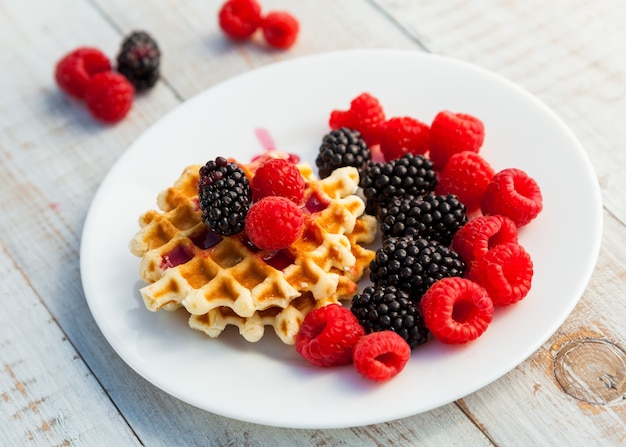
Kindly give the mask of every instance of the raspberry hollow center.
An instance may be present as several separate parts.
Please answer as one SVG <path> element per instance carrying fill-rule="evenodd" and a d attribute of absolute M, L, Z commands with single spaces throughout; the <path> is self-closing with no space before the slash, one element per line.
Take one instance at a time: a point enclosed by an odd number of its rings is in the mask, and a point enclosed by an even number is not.
<path fill-rule="evenodd" d="M 455 303 L 452 310 L 452 319 L 457 322 L 462 324 L 467 322 L 473 319 L 476 314 L 476 307 L 472 302 L 464 300 L 460 300 Z"/>

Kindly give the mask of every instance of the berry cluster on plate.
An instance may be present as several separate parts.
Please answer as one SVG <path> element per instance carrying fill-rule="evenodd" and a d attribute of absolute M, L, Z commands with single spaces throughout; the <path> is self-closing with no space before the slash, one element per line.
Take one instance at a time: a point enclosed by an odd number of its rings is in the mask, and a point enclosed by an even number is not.
<path fill-rule="evenodd" d="M 332 111 L 329 121 L 331 131 L 324 137 L 316 162 L 321 178 L 340 167 L 353 166 L 359 170 L 367 212 L 378 218 L 382 243 L 369 267 L 372 283 L 353 298 L 350 309 L 337 306 L 316 309 L 306 316 L 296 342 L 296 350 L 313 365 L 326 366 L 354 363 L 356 369 L 367 378 L 379 381 L 388 380 L 403 369 L 412 351 L 432 338 L 447 344 L 462 344 L 475 340 L 487 329 L 492 319 L 495 306 L 507 306 L 524 298 L 532 285 L 533 265 L 531 257 L 518 240 L 518 229 L 532 221 L 542 210 L 542 194 L 537 182 L 523 170 L 511 168 L 496 172 L 480 154 L 485 132 L 483 121 L 469 114 L 440 111 L 429 125 L 413 117 L 387 117 L 378 99 L 367 92 L 352 99 L 349 109 Z"/>

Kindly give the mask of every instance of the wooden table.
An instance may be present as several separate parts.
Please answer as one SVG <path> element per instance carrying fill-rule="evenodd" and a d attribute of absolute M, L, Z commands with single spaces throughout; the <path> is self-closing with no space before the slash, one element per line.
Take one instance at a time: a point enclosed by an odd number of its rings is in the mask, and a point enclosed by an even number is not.
<path fill-rule="evenodd" d="M 0 326 L 0 446 L 140 445 L 291 446 L 490 445 L 626 445 L 626 306 L 626 241 L 624 229 L 626 218 L 626 6 L 617 0 L 368 0 L 303 1 L 261 0 L 264 9 L 287 9 L 301 20 L 301 34 L 296 46 L 286 52 L 267 50 L 261 42 L 235 45 L 223 38 L 215 23 L 220 1 L 1 0 L 0 8 L 0 269 L 2 276 Z M 81 228 L 92 197 L 111 165 L 142 132 L 183 101 L 229 77 L 273 62 L 325 51 L 354 48 L 391 48 L 424 51 L 450 56 L 482 66 L 514 81 L 544 101 L 559 114 L 584 145 L 599 178 L 604 202 L 604 236 L 598 262 L 590 282 L 574 311 L 551 339 L 517 368 L 481 390 L 438 409 L 398 421 L 351 429 L 303 430 L 273 428 L 236 421 L 199 410 L 164 393 L 133 372 L 108 345 L 91 316 L 80 284 L 79 255 Z M 54 64 L 66 51 L 89 44 L 115 56 L 122 37 L 134 29 L 146 29 L 156 37 L 164 53 L 162 79 L 149 94 L 138 97 L 128 118 L 111 127 L 94 122 L 77 103 L 60 93 L 52 77 Z M 565 355 L 569 366 L 567 380 L 556 380 Z"/>

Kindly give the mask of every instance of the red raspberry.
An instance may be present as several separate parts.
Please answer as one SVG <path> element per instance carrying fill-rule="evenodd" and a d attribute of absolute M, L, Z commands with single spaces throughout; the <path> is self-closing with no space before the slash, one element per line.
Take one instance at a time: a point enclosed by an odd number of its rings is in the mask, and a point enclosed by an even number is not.
<path fill-rule="evenodd" d="M 261 25 L 263 34 L 268 44 L 279 49 L 286 49 L 292 46 L 296 41 L 299 31 L 299 22 L 292 15 L 287 12 L 279 11 L 274 12 L 269 12 L 263 20 Z"/>
<path fill-rule="evenodd" d="M 468 273 L 468 278 L 483 286 L 487 291 L 495 306 L 505 306 L 516 302 L 524 298 L 530 290 L 533 273 L 533 264 L 530 256 L 521 245 L 514 243 L 505 243 L 497 246 L 490 250 L 473 264 Z"/>
<path fill-rule="evenodd" d="M 470 151 L 464 151 L 452 155 L 439 174 L 437 186 L 435 190 L 437 195 L 443 195 L 454 194 L 466 207 L 468 214 L 480 208 L 480 200 L 488 184 L 491 180 L 495 172 L 488 162 L 478 153 Z"/>
<path fill-rule="evenodd" d="M 484 140 L 484 126 L 481 120 L 473 116 L 467 114 L 455 113 L 448 111 L 441 111 L 435 117 L 431 125 L 430 142 L 430 157 L 434 164 L 440 169 L 446 164 L 448 160 L 453 154 L 464 151 L 478 152 Z"/>
<path fill-rule="evenodd" d="M 251 182 L 252 197 L 253 201 L 257 201 L 266 196 L 279 196 L 287 198 L 297 204 L 301 204 L 304 196 L 305 181 L 297 167 L 294 163 L 289 160 L 283 159 L 268 159 L 257 169 Z"/>
<path fill-rule="evenodd" d="M 514 168 L 509 168 L 496 173 L 487 187 L 481 199 L 481 209 L 484 214 L 499 214 L 504 215 L 512 219 L 518 227 L 525 225 L 535 218 L 541 211 L 543 207 L 541 190 L 535 180 L 522 170 Z"/>
<path fill-rule="evenodd" d="M 93 76 L 86 86 L 84 97 L 87 108 L 94 117 L 106 123 L 113 123 L 119 121 L 126 116 L 131 108 L 134 96 L 134 88 L 130 82 L 121 74 L 113 72 L 102 72 Z"/>
<path fill-rule="evenodd" d="M 347 127 L 359 131 L 362 137 L 369 147 L 380 143 L 382 125 L 385 120 L 385 115 L 383 109 L 378 100 L 378 99 L 368 93 L 362 93 L 351 101 L 350 107 L 348 111 L 332 110 L 329 122 L 331 129 L 335 130 L 343 127 Z"/>
<path fill-rule="evenodd" d="M 400 157 L 407 153 L 420 154 L 425 154 L 429 149 L 429 126 L 416 119 L 409 117 L 395 117 L 386 121 L 382 126 L 382 130 L 380 140 L 380 148 L 384 156 L 386 162 Z"/>
<path fill-rule="evenodd" d="M 479 259 L 491 249 L 501 244 L 508 243 L 517 243 L 518 239 L 517 228 L 514 222 L 505 216 L 497 215 L 490 216 L 480 216 L 470 221 L 458 230 L 455 234 L 452 241 L 452 247 L 462 258 L 465 263 L 469 266 L 475 261 Z"/>
<path fill-rule="evenodd" d="M 260 249 L 277 250 L 285 248 L 292 244 L 299 237 L 303 227 L 304 217 L 303 211 L 293 202 L 287 198 L 276 196 L 269 196 L 263 198 L 251 206 L 247 214 L 245 221 L 245 231 L 248 237 L 253 244 Z"/>
<path fill-rule="evenodd" d="M 462 344 L 476 339 L 486 330 L 492 319 L 494 308 L 493 302 L 484 288 L 471 280 L 459 277 L 448 277 L 435 282 L 422 297 L 420 305 L 425 324 L 437 340 L 449 344 Z"/>
<path fill-rule="evenodd" d="M 357 343 L 354 349 L 353 358 L 355 369 L 362 375 L 368 379 L 380 382 L 388 380 L 394 377 L 403 370 L 410 357 L 411 350 L 408 344 L 400 335 L 390 330 L 374 332 L 362 337 Z"/>
<path fill-rule="evenodd" d="M 55 68 L 55 79 L 60 88 L 66 93 L 77 98 L 83 99 L 86 85 L 91 77 L 98 73 L 112 70 L 109 58 L 97 48 L 83 47 L 75 50 L 64 56 L 57 64 Z"/>
<path fill-rule="evenodd" d="M 297 335 L 295 345 L 296 351 L 313 365 L 321 367 L 336 366 L 348 364 L 352 361 L 353 349 L 358 340 L 364 335 L 365 331 L 351 311 L 338 304 L 330 304 L 323 307 L 315 309 L 307 314 Z"/>
<path fill-rule="evenodd" d="M 231 38 L 239 40 L 249 38 L 260 26 L 262 22 L 261 8 L 256 0 L 228 0 L 222 6 L 218 14 L 218 22 L 220 27 L 225 34 Z"/>

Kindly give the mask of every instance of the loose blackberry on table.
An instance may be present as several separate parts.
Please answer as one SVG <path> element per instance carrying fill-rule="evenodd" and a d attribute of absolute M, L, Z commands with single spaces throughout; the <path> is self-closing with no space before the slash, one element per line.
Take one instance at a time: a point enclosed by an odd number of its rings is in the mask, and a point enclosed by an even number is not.
<path fill-rule="evenodd" d="M 365 169 L 371 158 L 371 151 L 361 136 L 360 132 L 346 127 L 342 127 L 326 134 L 323 138 L 316 161 L 316 165 L 319 170 L 319 177 L 326 178 L 337 168 L 348 166 L 356 167 L 362 180 L 364 176 Z"/>
<path fill-rule="evenodd" d="M 422 155 L 415 155 L 409 153 L 397 159 L 382 163 L 373 163 L 369 165 L 362 182 L 364 195 L 367 199 L 366 210 L 368 214 L 376 215 L 380 206 L 386 201 L 407 195 L 415 197 L 422 196 L 434 191 L 437 183 L 437 177 L 432 162 Z"/>
<path fill-rule="evenodd" d="M 468 221 L 464 204 L 460 202 L 455 195 L 442 195 L 428 194 L 422 197 L 403 196 L 392 200 L 381 207 L 379 214 L 381 230 L 384 238 L 389 237 L 418 236 L 434 239 L 445 245 L 450 245 L 454 234 Z"/>
<path fill-rule="evenodd" d="M 445 277 L 451 277 L 462 276 L 465 271 L 465 264 L 458 253 L 446 246 L 436 241 L 420 237 L 391 237 L 384 240 L 382 247 L 377 250 L 375 258 L 370 264 L 370 279 L 377 286 L 393 286 L 408 293 L 412 301 L 417 303 L 432 284 Z"/>
<path fill-rule="evenodd" d="M 124 39 L 120 52 L 117 57 L 117 71 L 126 77 L 133 85 L 137 91 L 143 91 L 153 87 L 156 83 L 160 75 L 160 62 L 161 54 L 158 45 L 151 35 L 144 31 L 134 31 Z"/>
<path fill-rule="evenodd" d="M 216 234 L 227 236 L 235 234 L 244 229 L 246 215 L 251 204 L 251 192 L 248 180 L 242 169 L 235 162 L 230 162 L 222 157 L 218 157 L 214 160 L 209 161 L 199 169 L 198 193 L 199 203 L 202 214 L 202 221 Z"/>
<path fill-rule="evenodd" d="M 411 301 L 408 293 L 393 286 L 376 287 L 370 286 L 364 289 L 362 293 L 355 296 L 352 301 L 351 310 L 368 333 L 389 330 L 398 333 L 409 345 L 413 349 L 427 341 L 428 331 L 416 304 Z"/>

